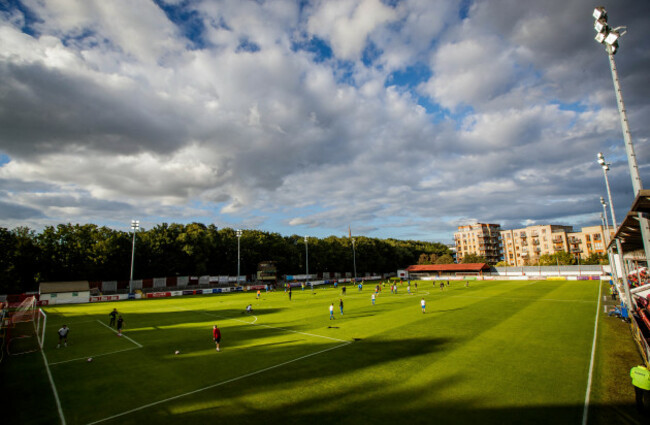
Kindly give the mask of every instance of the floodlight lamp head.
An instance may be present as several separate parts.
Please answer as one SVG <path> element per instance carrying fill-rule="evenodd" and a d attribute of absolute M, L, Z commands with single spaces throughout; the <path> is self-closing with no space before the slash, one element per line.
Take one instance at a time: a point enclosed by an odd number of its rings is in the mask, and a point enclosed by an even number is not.
<path fill-rule="evenodd" d="M 606 10 L 603 6 L 599 6 L 594 9 L 592 16 L 597 20 L 603 19 L 603 20 L 607 21 L 607 15 Z"/>
<path fill-rule="evenodd" d="M 610 169 L 609 164 L 603 164 L 602 167 L 605 172 L 609 171 Z"/>
<path fill-rule="evenodd" d="M 612 30 L 606 36 L 604 40 L 605 43 L 611 46 L 617 41 L 620 36 L 620 34 L 618 31 Z"/>
<path fill-rule="evenodd" d="M 606 33 L 608 30 L 608 26 L 607 21 L 603 19 L 600 19 L 595 21 L 594 25 L 594 29 L 599 33 Z"/>
<path fill-rule="evenodd" d="M 604 156 L 603 156 L 602 152 L 599 152 L 597 156 L 597 160 L 598 162 L 601 166 L 605 164 Z"/>
<path fill-rule="evenodd" d="M 243 236 L 242 235 L 242 230 L 238 229 L 236 232 L 236 236 L 239 237 Z"/>
<path fill-rule="evenodd" d="M 607 205 L 604 199 L 605 198 L 601 196 L 600 199 L 600 201 L 601 205 L 605 206 Z"/>
<path fill-rule="evenodd" d="M 602 32 L 600 32 L 595 36 L 595 40 L 599 43 L 603 44 L 605 39 L 607 35 L 607 34 Z"/>

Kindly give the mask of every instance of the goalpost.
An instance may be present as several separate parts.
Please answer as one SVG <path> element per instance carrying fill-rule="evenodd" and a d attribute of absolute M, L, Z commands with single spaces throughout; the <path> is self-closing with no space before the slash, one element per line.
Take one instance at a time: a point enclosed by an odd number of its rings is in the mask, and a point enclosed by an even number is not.
<path fill-rule="evenodd" d="M 37 318 L 34 325 L 35 329 L 36 336 L 38 340 L 39 346 L 42 350 L 44 344 L 47 316 L 45 312 L 40 308 L 37 311 Z"/>

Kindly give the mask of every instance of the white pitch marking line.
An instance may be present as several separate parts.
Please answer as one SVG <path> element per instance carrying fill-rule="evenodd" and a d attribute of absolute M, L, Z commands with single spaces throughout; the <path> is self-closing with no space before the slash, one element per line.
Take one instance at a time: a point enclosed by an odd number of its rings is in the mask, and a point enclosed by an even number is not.
<path fill-rule="evenodd" d="M 136 345 L 140 348 L 143 348 L 143 346 L 129 337 L 123 334 L 121 335 Z M 112 328 L 101 321 L 99 320 L 95 320 L 99 323 L 109 329 L 113 332 L 117 334 L 117 331 Z"/>
<path fill-rule="evenodd" d="M 345 343 L 306 355 L 275 365 L 233 378 L 204 387 L 196 390 L 144 405 L 118 414 L 89 423 L 86 425 L 92 425 L 120 417 L 164 403 L 201 392 L 210 389 L 214 388 L 233 382 L 253 376 L 291 363 L 342 347 L 346 346 L 352 343 L 351 341 L 345 341 Z"/>
<path fill-rule="evenodd" d="M 45 364 L 46 370 L 55 399 L 55 400 L 62 425 L 66 425 L 66 423 L 58 393 L 48 364 L 48 361 L 43 349 L 41 349 L 42 356 Z"/>
<path fill-rule="evenodd" d="M 130 348 L 114 351 L 112 352 L 93 355 L 91 355 L 87 357 L 78 358 L 62 361 L 50 363 L 48 364 L 52 365 L 58 365 L 60 364 L 72 362 L 80 360 L 85 360 L 88 358 L 100 357 L 133 350 L 143 347 L 132 347 L 134 348 Z"/>
<path fill-rule="evenodd" d="M 593 371 L 595 357 L 595 353 L 597 338 L 598 320 L 600 305 L 600 298 L 602 291 L 602 285 L 603 284 L 599 285 L 598 304 L 596 310 L 595 320 L 594 325 L 594 333 L 592 347 L 588 379 L 583 412 L 583 416 L 582 425 L 586 425 L 587 423 L 588 412 Z"/>

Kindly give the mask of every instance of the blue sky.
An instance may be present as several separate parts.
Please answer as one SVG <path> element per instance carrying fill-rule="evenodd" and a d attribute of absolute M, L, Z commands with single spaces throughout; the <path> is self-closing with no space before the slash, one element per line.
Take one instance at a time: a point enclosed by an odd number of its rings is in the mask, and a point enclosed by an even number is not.
<path fill-rule="evenodd" d="M 0 157 L 0 227 L 25 226 L 37 229 L 57 223 L 94 223 L 127 230 L 131 219 L 139 219 L 145 228 L 163 222 L 199 222 L 229 227 L 314 236 L 346 235 L 349 225 L 356 235 L 451 242 L 456 226 L 476 221 L 498 223 L 506 229 L 534 224 L 593 225 L 601 223 L 599 197 L 605 195 L 604 180 L 595 155 L 601 151 L 612 165 L 609 175 L 618 217 L 623 216 L 634 199 L 605 49 L 594 41 L 592 3 L 586 1 L 352 0 L 305 1 L 101 0 L 0 1 Z M 629 27 L 616 58 L 642 179 L 648 181 L 650 92 L 650 3 L 631 0 L 606 3 L 611 24 Z"/>

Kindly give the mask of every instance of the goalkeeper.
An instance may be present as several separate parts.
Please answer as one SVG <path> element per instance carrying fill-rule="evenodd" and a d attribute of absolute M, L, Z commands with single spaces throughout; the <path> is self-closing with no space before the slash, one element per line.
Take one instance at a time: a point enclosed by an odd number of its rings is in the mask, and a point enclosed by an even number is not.
<path fill-rule="evenodd" d="M 65 347 L 67 347 L 67 339 L 69 331 L 69 328 L 64 324 L 58 331 L 59 339 L 59 343 L 57 344 L 57 348 L 60 348 L 61 342 L 63 341 Z"/>

